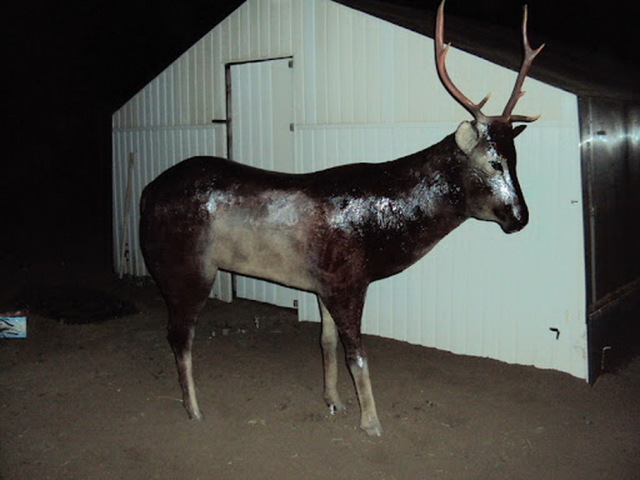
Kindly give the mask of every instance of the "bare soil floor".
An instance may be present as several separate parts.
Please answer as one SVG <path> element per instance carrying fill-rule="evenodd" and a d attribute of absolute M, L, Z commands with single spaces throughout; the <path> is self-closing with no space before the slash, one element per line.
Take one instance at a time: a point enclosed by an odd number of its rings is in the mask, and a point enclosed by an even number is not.
<path fill-rule="evenodd" d="M 1 299 L 5 308 L 22 286 L 32 283 L 85 285 L 134 302 L 141 313 L 97 323 L 74 325 L 31 313 L 27 339 L 0 340 L 0 479 L 207 479 L 569 479 L 640 479 L 640 361 L 636 360 L 620 373 L 602 376 L 594 386 L 565 374 L 456 355 L 377 337 L 366 337 L 374 390 L 385 435 L 372 439 L 358 429 L 358 403 L 344 362 L 339 385 L 349 411 L 332 417 L 322 400 L 322 369 L 318 324 L 296 322 L 294 312 L 246 301 L 227 304 L 210 301 L 198 326 L 194 354 L 195 373 L 200 403 L 206 418 L 201 422 L 189 421 L 181 403 L 173 358 L 165 337 L 165 306 L 153 285 L 142 286 L 97 272 L 105 269 L 90 258 L 20 258 L 11 252 L 5 254 Z"/>

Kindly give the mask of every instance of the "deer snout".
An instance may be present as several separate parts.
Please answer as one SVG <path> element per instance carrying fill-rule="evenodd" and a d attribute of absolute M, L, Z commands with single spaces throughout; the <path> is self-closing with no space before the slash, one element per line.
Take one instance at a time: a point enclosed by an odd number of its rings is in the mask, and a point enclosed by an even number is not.
<path fill-rule="evenodd" d="M 523 229 L 528 224 L 529 218 L 529 213 L 526 204 L 522 203 L 517 204 L 512 206 L 508 215 L 502 216 L 500 219 L 499 223 L 503 231 L 508 234 L 517 232 Z"/>

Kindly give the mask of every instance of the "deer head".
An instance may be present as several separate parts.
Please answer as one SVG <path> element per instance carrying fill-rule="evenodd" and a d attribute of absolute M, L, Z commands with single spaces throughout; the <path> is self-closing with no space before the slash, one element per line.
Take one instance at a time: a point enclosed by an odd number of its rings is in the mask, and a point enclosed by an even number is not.
<path fill-rule="evenodd" d="M 525 93 L 522 89 L 523 82 L 535 57 L 540 53 L 544 45 L 534 50 L 529 43 L 527 33 L 527 9 L 525 5 L 522 29 L 524 49 L 524 58 L 511 95 L 501 115 L 495 116 L 485 115 L 481 110 L 490 97 L 490 93 L 477 104 L 468 99 L 454 84 L 447 73 L 445 61 L 449 46 L 444 44 L 443 38 L 444 26 L 444 0 L 437 11 L 435 42 L 437 69 L 442 82 L 449 93 L 474 117 L 474 121 L 465 121 L 460 124 L 454 135 L 456 145 L 465 157 L 468 173 L 465 177 L 466 187 L 469 194 L 468 215 L 477 219 L 497 222 L 506 233 L 519 232 L 528 222 L 528 210 L 516 175 L 516 152 L 513 139 L 523 131 L 526 125 L 512 126 L 517 122 L 532 122 L 540 118 L 512 114 L 513 110 L 519 98 Z"/>

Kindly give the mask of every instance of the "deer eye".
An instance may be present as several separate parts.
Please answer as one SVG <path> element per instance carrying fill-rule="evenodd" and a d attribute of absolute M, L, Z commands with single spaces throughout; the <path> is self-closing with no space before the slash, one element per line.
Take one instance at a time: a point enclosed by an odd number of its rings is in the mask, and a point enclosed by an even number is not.
<path fill-rule="evenodd" d="M 501 163 L 497 161 L 490 161 L 490 166 L 495 170 L 501 173 L 503 172 L 503 167 Z"/>

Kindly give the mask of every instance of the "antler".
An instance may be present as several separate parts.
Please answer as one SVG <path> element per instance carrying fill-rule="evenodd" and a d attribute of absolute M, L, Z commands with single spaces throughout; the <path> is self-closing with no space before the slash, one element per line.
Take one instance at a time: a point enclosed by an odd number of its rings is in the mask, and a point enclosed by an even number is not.
<path fill-rule="evenodd" d="M 511 115 L 517 102 L 525 93 L 522 89 L 522 85 L 534 59 L 544 47 L 544 44 L 534 50 L 530 46 L 527 34 L 527 25 L 528 13 L 526 5 L 525 7 L 522 28 L 524 51 L 524 58 L 511 95 L 501 116 L 487 116 L 480 111 L 492 94 L 487 95 L 477 104 L 468 99 L 454 84 L 447 73 L 445 61 L 450 44 L 444 45 L 443 37 L 444 33 L 444 8 L 445 0 L 443 0 L 438 9 L 436 23 L 435 41 L 437 70 L 444 86 L 449 92 L 466 110 L 470 112 L 477 121 L 483 123 L 488 123 L 492 121 L 513 122 L 531 122 L 537 120 L 540 116 L 531 116 Z"/>
<path fill-rule="evenodd" d="M 450 44 L 444 45 L 443 39 L 444 31 L 444 8 L 445 0 L 443 0 L 438 9 L 436 23 L 435 41 L 437 70 L 445 87 L 454 98 L 466 109 L 472 114 L 477 121 L 487 123 L 489 119 L 481 111 L 482 106 L 487 102 L 490 97 L 490 93 L 480 102 L 477 105 L 467 98 L 455 85 L 450 78 L 447 72 L 445 62 L 446 57 Z"/>
<path fill-rule="evenodd" d="M 531 47 L 528 38 L 527 29 L 528 9 L 525 4 L 523 18 L 522 29 L 524 52 L 524 57 L 512 94 L 503 111 L 502 117 L 512 122 L 531 122 L 537 120 L 540 116 L 527 116 L 511 115 L 512 112 L 517 102 L 525 93 L 522 89 L 522 85 L 534 59 L 542 50 L 546 46 L 543 44 L 534 51 Z"/>

